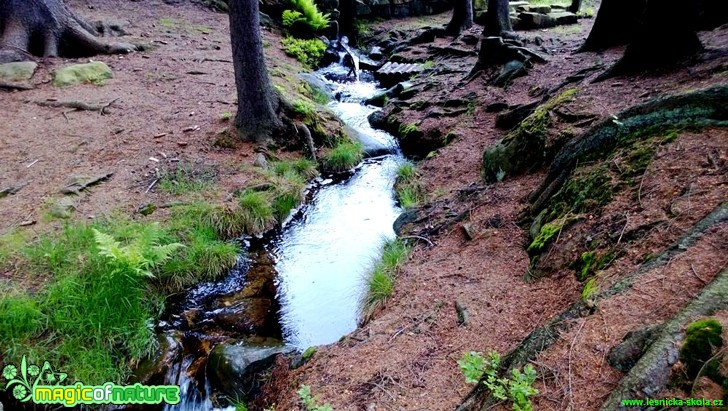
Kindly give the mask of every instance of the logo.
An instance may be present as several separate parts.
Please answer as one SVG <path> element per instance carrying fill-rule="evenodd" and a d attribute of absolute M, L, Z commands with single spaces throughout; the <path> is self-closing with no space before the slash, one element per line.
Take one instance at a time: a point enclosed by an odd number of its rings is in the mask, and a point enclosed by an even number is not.
<path fill-rule="evenodd" d="M 180 386 L 168 385 L 150 386 L 137 383 L 129 386 L 120 386 L 110 382 L 105 383 L 99 386 L 92 386 L 77 382 L 71 385 L 65 385 L 67 374 L 53 370 L 49 362 L 45 361 L 42 367 L 32 364 L 28 364 L 24 355 L 19 367 L 11 364 L 5 366 L 2 371 L 2 376 L 7 382 L 4 388 L 17 400 L 21 402 L 32 402 L 38 404 L 56 404 L 71 407 L 82 404 L 112 404 L 116 405 L 135 404 L 177 404 L 180 400 Z"/>

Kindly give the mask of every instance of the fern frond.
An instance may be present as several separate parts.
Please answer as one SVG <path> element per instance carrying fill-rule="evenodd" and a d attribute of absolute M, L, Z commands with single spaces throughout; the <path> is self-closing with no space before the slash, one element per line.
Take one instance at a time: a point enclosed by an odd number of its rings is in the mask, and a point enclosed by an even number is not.
<path fill-rule="evenodd" d="M 100 254 L 113 260 L 117 261 L 122 260 L 124 254 L 120 243 L 116 240 L 110 235 L 93 228 L 92 230 L 94 234 L 95 241 Z"/>

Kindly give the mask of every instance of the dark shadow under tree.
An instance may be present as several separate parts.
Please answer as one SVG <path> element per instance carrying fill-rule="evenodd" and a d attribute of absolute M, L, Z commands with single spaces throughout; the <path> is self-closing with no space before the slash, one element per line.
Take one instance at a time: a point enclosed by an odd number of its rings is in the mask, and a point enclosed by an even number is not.
<path fill-rule="evenodd" d="M 96 37 L 98 33 L 96 28 L 70 10 L 62 0 L 0 0 L 0 62 L 29 60 L 32 55 L 47 57 L 65 56 L 78 57 L 105 54 L 126 53 L 136 50 L 136 46 L 124 43 L 107 43 Z"/>

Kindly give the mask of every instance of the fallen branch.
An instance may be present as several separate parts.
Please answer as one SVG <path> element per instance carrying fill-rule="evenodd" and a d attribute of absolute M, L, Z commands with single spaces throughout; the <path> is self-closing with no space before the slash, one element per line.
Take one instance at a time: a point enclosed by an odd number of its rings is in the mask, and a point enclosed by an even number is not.
<path fill-rule="evenodd" d="M 434 245 L 430 240 L 425 237 L 416 235 L 410 235 L 406 236 L 398 237 L 401 239 L 415 239 L 420 240 L 427 243 L 430 247 L 433 247 Z"/>
<path fill-rule="evenodd" d="M 37 105 L 45 107 L 61 107 L 70 108 L 75 110 L 94 111 L 98 111 L 102 115 L 106 114 L 106 109 L 120 98 L 116 98 L 107 103 L 99 104 L 92 104 L 80 101 L 32 101 Z"/>

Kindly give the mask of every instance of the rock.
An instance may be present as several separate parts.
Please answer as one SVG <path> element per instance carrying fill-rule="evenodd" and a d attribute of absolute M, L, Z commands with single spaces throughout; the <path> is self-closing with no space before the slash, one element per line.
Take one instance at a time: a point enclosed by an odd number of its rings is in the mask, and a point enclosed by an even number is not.
<path fill-rule="evenodd" d="M 383 53 L 381 47 L 375 46 L 373 46 L 368 55 L 371 59 L 376 60 L 381 60 L 383 57 Z"/>
<path fill-rule="evenodd" d="M 271 27 L 271 28 L 276 26 L 275 21 L 267 14 L 261 12 L 259 15 L 260 17 L 260 26 L 265 27 Z"/>
<path fill-rule="evenodd" d="M 157 207 L 155 204 L 151 203 L 146 203 L 137 208 L 137 212 L 145 216 L 151 215 L 154 211 L 156 211 Z"/>
<path fill-rule="evenodd" d="M 405 211 L 401 214 L 398 217 L 393 224 L 393 229 L 397 235 L 402 234 L 402 230 L 405 225 L 414 222 L 418 219 L 418 215 L 416 210 L 411 209 Z"/>
<path fill-rule="evenodd" d="M 554 20 L 555 24 L 558 25 L 576 24 L 578 21 L 578 16 L 573 13 L 565 11 L 558 12 L 554 12 L 547 15 L 550 19 Z"/>
<path fill-rule="evenodd" d="M 462 36 L 461 35 L 460 39 L 462 42 L 468 45 L 475 45 L 477 44 L 479 40 L 478 36 L 471 34 L 466 34 Z"/>
<path fill-rule="evenodd" d="M 516 60 L 512 60 L 504 65 L 500 74 L 496 78 L 491 81 L 491 84 L 500 87 L 504 87 L 510 84 L 514 78 L 523 76 L 527 74 L 527 70 L 525 65 L 523 62 Z"/>
<path fill-rule="evenodd" d="M 553 10 L 552 9 L 550 5 L 532 5 L 528 4 L 530 5 L 525 5 L 519 6 L 515 9 L 519 12 L 523 12 L 536 13 L 545 14 L 549 13 Z"/>
<path fill-rule="evenodd" d="M 457 317 L 457 319 L 458 325 L 463 326 L 467 326 L 469 322 L 469 314 L 466 307 L 459 301 L 455 301 L 455 306 Z"/>
<path fill-rule="evenodd" d="M 489 113 L 495 113 L 500 112 L 507 109 L 509 107 L 507 103 L 503 101 L 499 102 L 496 102 L 489 104 L 485 107 L 485 111 Z"/>
<path fill-rule="evenodd" d="M 254 160 L 253 165 L 260 168 L 264 169 L 268 169 L 268 162 L 264 154 L 262 153 L 257 153 Z"/>
<path fill-rule="evenodd" d="M 520 29 L 533 29 L 548 28 L 556 26 L 556 20 L 548 15 L 539 13 L 527 12 L 523 12 L 518 15 L 518 19 L 520 20 L 518 27 Z"/>
<path fill-rule="evenodd" d="M 356 130 L 348 126 L 344 126 L 344 130 L 348 136 L 352 139 L 360 142 L 365 156 L 368 157 L 375 157 L 396 152 L 396 147 L 391 144 L 388 136 L 376 130 L 370 129 L 366 129 Z"/>
<path fill-rule="evenodd" d="M 213 390 L 218 390 L 230 398 L 237 398 L 247 400 L 254 398 L 265 381 L 266 372 L 274 365 L 275 357 L 279 354 L 291 352 L 293 348 L 284 346 L 282 342 L 257 346 L 253 346 L 226 342 L 216 346 L 210 354 L 206 370 L 207 375 Z"/>
<path fill-rule="evenodd" d="M 334 96 L 333 91 L 325 81 L 319 77 L 311 73 L 299 73 L 298 75 L 304 82 L 308 83 L 311 88 L 325 95 L 328 99 L 333 100 Z"/>
<path fill-rule="evenodd" d="M 495 127 L 502 129 L 512 129 L 532 113 L 533 113 L 541 102 L 540 100 L 535 100 L 533 102 L 513 107 L 508 111 L 500 114 L 496 117 Z"/>
<path fill-rule="evenodd" d="M 57 70 L 53 73 L 53 85 L 57 87 L 62 87 L 86 83 L 93 83 L 99 85 L 103 84 L 104 80 L 113 78 L 113 72 L 105 63 L 96 61 L 89 63 L 72 65 L 61 68 Z"/>
<path fill-rule="evenodd" d="M 472 223 L 464 223 L 462 226 L 463 232 L 467 240 L 473 240 L 476 236 L 475 230 Z"/>
<path fill-rule="evenodd" d="M 48 212 L 52 217 L 66 219 L 71 217 L 76 208 L 75 202 L 69 197 L 63 197 L 54 204 L 53 204 Z"/>
<path fill-rule="evenodd" d="M 0 64 L 0 81 L 12 83 L 15 82 L 26 82 L 30 80 L 34 74 L 37 68 L 37 63 L 30 61 L 24 61 L 22 62 L 15 62 L 3 64 Z"/>

